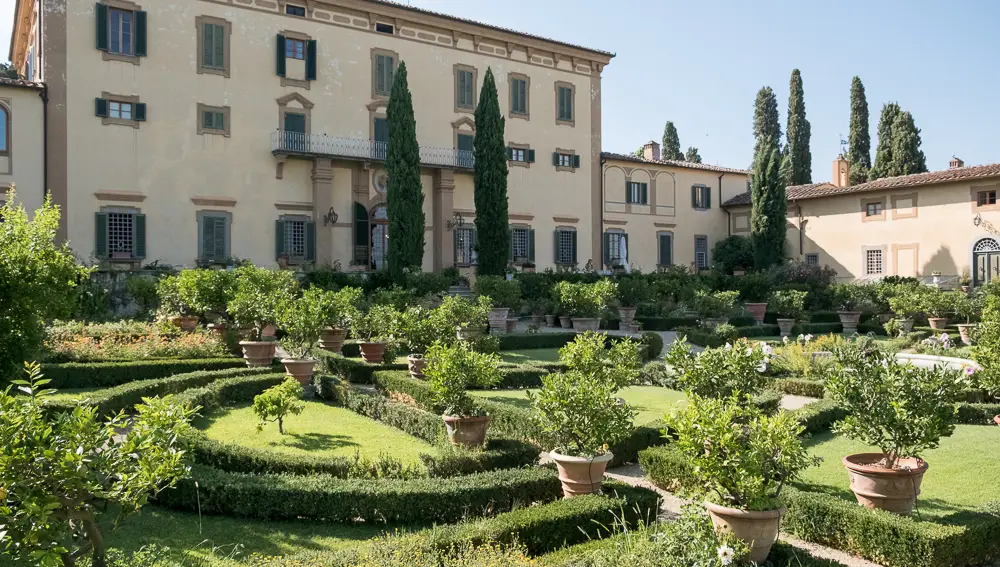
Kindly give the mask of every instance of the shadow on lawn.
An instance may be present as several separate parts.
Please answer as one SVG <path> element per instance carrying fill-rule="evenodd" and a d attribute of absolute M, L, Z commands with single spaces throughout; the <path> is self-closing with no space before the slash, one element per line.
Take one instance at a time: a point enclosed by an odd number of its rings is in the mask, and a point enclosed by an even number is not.
<path fill-rule="evenodd" d="M 318 433 L 306 433 L 300 434 L 291 432 L 287 432 L 280 440 L 270 442 L 269 445 L 274 446 L 289 447 L 307 451 L 323 451 L 339 449 L 345 447 L 357 447 L 361 445 L 351 440 L 350 436 Z"/>

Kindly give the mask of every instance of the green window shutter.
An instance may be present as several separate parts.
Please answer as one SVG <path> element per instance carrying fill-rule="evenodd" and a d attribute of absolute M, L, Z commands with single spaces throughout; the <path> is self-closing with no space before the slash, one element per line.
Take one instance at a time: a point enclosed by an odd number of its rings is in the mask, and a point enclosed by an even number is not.
<path fill-rule="evenodd" d="M 628 239 L 628 235 L 626 232 L 622 237 L 625 243 L 626 255 L 626 259 L 628 259 L 629 253 Z"/>
<path fill-rule="evenodd" d="M 106 118 L 108 117 L 108 100 L 101 98 L 95 98 L 95 115 L 99 117 Z"/>
<path fill-rule="evenodd" d="M 611 236 L 609 232 L 605 232 L 603 236 L 603 264 L 610 266 L 611 260 L 610 250 L 611 244 Z"/>
<path fill-rule="evenodd" d="M 108 214 L 99 212 L 95 214 L 95 248 L 94 255 L 98 258 L 106 258 L 108 255 L 107 229 L 108 225 Z"/>
<path fill-rule="evenodd" d="M 147 256 L 146 249 L 146 215 L 142 214 L 135 214 L 133 220 L 133 258 L 139 259 L 143 259 Z"/>
<path fill-rule="evenodd" d="M 666 252 L 665 248 L 666 242 L 666 235 L 662 234 L 657 236 L 658 245 L 658 249 L 657 264 L 661 266 L 666 265 L 665 261 L 666 257 Z"/>
<path fill-rule="evenodd" d="M 573 158 L 573 167 L 576 168 L 580 168 L 581 159 L 579 155 L 574 155 Z"/>
<path fill-rule="evenodd" d="M 458 265 L 458 250 L 459 246 L 458 237 L 459 230 L 452 230 L 453 238 L 453 265 Z"/>
<path fill-rule="evenodd" d="M 216 25 L 207 23 L 203 25 L 203 60 L 202 64 L 205 66 L 216 66 L 214 57 L 215 55 L 215 35 Z"/>
<path fill-rule="evenodd" d="M 691 202 L 692 208 L 697 208 L 697 188 L 696 186 L 692 186 L 691 191 Z"/>
<path fill-rule="evenodd" d="M 286 40 L 285 36 L 278 34 L 277 37 L 277 75 L 281 77 L 286 77 Z"/>
<path fill-rule="evenodd" d="M 648 183 L 642 183 L 641 188 L 640 203 L 644 205 L 648 204 Z"/>
<path fill-rule="evenodd" d="M 315 222 L 311 221 L 305 221 L 306 245 L 305 260 L 311 262 L 316 262 L 316 229 Z"/>
<path fill-rule="evenodd" d="M 626 203 L 628 204 L 632 203 L 632 191 L 631 182 L 627 181 L 625 183 L 625 193 Z"/>
<path fill-rule="evenodd" d="M 571 259 L 573 265 L 577 264 L 577 236 L 578 236 L 576 231 L 571 231 L 572 238 L 571 239 Z"/>
<path fill-rule="evenodd" d="M 277 220 L 275 224 L 275 253 L 276 259 L 285 253 L 285 241 L 284 237 L 285 229 L 285 222 L 281 220 Z"/>
<path fill-rule="evenodd" d="M 109 47 L 109 27 L 108 6 L 101 3 L 96 3 L 96 46 L 98 50 L 107 51 Z"/>
<path fill-rule="evenodd" d="M 136 103 L 134 113 L 134 120 L 140 122 L 146 121 L 146 103 Z"/>
<path fill-rule="evenodd" d="M 200 221 L 200 241 L 201 247 L 199 257 L 200 261 L 210 261 L 214 260 L 214 253 L 216 245 L 215 240 L 214 217 L 201 216 Z"/>
<path fill-rule="evenodd" d="M 306 80 L 317 80 L 317 67 L 318 63 L 317 56 L 317 40 L 309 40 L 307 47 L 306 76 Z"/>
<path fill-rule="evenodd" d="M 711 192 L 712 194 L 711 188 L 705 187 L 703 189 L 705 197 L 705 207 L 708 209 L 712 208 L 711 207 Z"/>
<path fill-rule="evenodd" d="M 136 28 L 135 33 L 135 52 L 136 56 L 147 56 L 147 12 L 143 11 L 135 11 L 135 24 Z"/>
<path fill-rule="evenodd" d="M 224 217 L 215 217 L 214 232 L 215 246 L 214 255 L 217 261 L 223 261 L 229 256 L 228 219 Z"/>
<path fill-rule="evenodd" d="M 213 129 L 215 128 L 213 112 L 205 111 L 203 114 L 203 128 L 208 129 Z"/>
<path fill-rule="evenodd" d="M 658 238 L 659 242 L 659 248 L 658 263 L 662 266 L 668 266 L 672 264 L 671 254 L 672 242 L 671 234 L 660 234 Z"/>
<path fill-rule="evenodd" d="M 554 253 L 554 264 L 560 264 L 560 233 L 563 232 L 557 229 L 553 231 L 554 237 L 554 245 L 553 249 Z"/>
<path fill-rule="evenodd" d="M 535 150 L 531 149 L 527 150 L 527 159 L 528 163 L 534 163 L 535 161 Z"/>
<path fill-rule="evenodd" d="M 509 257 L 509 262 L 513 262 L 514 258 L 513 237 L 513 229 L 508 228 L 508 233 L 509 237 L 508 239 L 509 247 L 508 245 Z"/>
<path fill-rule="evenodd" d="M 528 231 L 528 260 L 534 263 L 535 257 L 535 232 L 533 228 Z"/>
<path fill-rule="evenodd" d="M 507 160 L 512 160 L 513 158 L 513 148 L 507 146 L 506 150 L 507 156 Z"/>
<path fill-rule="evenodd" d="M 554 166 L 558 166 L 559 164 L 559 154 L 555 152 L 552 155 L 552 161 Z"/>
<path fill-rule="evenodd" d="M 376 93 L 385 93 L 385 57 L 381 55 L 376 55 L 375 70 Z"/>

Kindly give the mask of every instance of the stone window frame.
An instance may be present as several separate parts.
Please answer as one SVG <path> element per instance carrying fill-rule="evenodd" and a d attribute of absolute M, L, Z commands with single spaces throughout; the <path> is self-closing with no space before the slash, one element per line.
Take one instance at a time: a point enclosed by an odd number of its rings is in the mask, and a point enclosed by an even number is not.
<path fill-rule="evenodd" d="M 557 172 L 568 172 L 575 173 L 578 168 L 571 166 L 573 165 L 568 166 L 556 165 L 555 168 Z M 553 151 L 558 154 L 573 156 L 577 155 L 575 150 L 571 149 L 557 148 Z M 571 165 L 574 161 L 571 156 Z"/>
<path fill-rule="evenodd" d="M 529 76 L 525 74 L 516 72 L 508 72 L 508 87 L 509 107 L 508 116 L 511 118 L 521 119 L 526 121 L 530 121 L 530 91 L 531 85 Z M 525 113 L 518 113 L 513 111 L 511 90 L 514 79 L 525 81 Z"/>
<path fill-rule="evenodd" d="M 370 49 L 371 67 L 371 99 L 389 99 L 389 93 L 383 94 L 378 93 L 376 89 L 376 67 L 377 55 L 393 56 L 393 81 L 400 62 L 400 58 L 398 52 L 384 48 L 374 47 Z"/>
<path fill-rule="evenodd" d="M 888 252 L 888 247 L 885 245 L 880 245 L 876 246 L 863 246 L 862 249 L 862 259 L 861 257 L 862 267 L 861 272 L 863 276 L 883 276 L 888 275 L 886 268 Z M 877 250 L 881 252 L 881 271 L 878 273 L 869 273 L 868 268 L 868 252 Z"/>
<path fill-rule="evenodd" d="M 577 262 L 573 262 L 572 254 L 572 250 L 569 251 L 570 262 L 559 262 L 560 258 L 559 253 L 561 251 L 560 247 L 562 243 L 560 242 L 556 247 L 554 251 L 554 264 L 557 266 L 573 266 L 578 264 L 578 258 Z M 554 232 L 561 232 L 574 233 L 579 240 L 579 232 L 576 227 L 563 224 L 560 224 L 555 227 Z M 577 242 L 577 249 L 579 246 L 579 242 Z"/>
<path fill-rule="evenodd" d="M 102 61 L 115 61 L 131 63 L 137 66 L 141 64 L 142 56 L 135 55 L 136 47 L 136 38 L 135 13 L 143 10 L 139 4 L 126 0 L 101 0 L 101 3 L 106 5 L 109 11 L 108 13 L 110 19 L 110 10 L 115 9 L 133 12 L 133 32 L 132 45 L 133 55 L 125 55 L 110 52 L 110 36 L 108 39 L 108 50 L 102 50 Z M 107 25 L 110 34 L 110 20 Z"/>
<path fill-rule="evenodd" d="M 6 171 L 0 171 L 0 174 L 13 174 L 13 157 L 12 146 L 13 142 L 12 129 L 13 112 L 11 99 L 0 99 L 0 111 L 6 114 L 6 132 L 2 133 L 5 136 L 6 150 L 0 151 L 0 157 L 6 157 L 8 166 Z M 0 197 L 4 195 L 9 187 L 0 186 Z M 4 200 L 0 199 L 0 207 Z"/>
<path fill-rule="evenodd" d="M 532 149 L 529 144 L 511 142 L 505 147 L 513 149 L 524 150 L 525 154 L 525 161 L 519 161 L 511 159 L 507 160 L 509 167 L 517 167 L 530 168 L 531 164 L 528 160 L 528 152 Z M 457 146 L 457 137 L 456 139 L 456 148 Z"/>
<path fill-rule="evenodd" d="M 864 198 L 860 199 L 861 209 L 860 213 L 862 222 L 880 222 L 886 220 L 886 199 L 885 195 L 880 197 Z M 881 205 L 881 211 L 879 215 L 870 216 L 867 214 L 868 206 L 872 204 L 877 204 Z"/>
<path fill-rule="evenodd" d="M 732 230 L 733 234 L 746 234 L 750 233 L 750 212 L 736 212 L 731 214 L 733 231 Z M 746 219 L 746 229 L 737 228 L 736 219 L 739 218 Z"/>
<path fill-rule="evenodd" d="M 134 234 L 135 228 L 133 228 L 133 237 L 131 254 L 133 256 L 129 258 L 112 258 L 110 251 L 104 261 L 118 265 L 128 265 L 134 268 L 141 266 L 143 259 L 135 256 L 136 252 L 136 242 L 134 238 Z M 117 205 L 103 205 L 98 208 L 98 212 L 103 213 L 112 213 L 129 214 L 133 215 L 133 223 L 135 223 L 135 216 L 143 214 L 141 207 L 137 206 Z M 146 252 L 148 256 L 148 227 L 145 241 Z M 110 235 L 106 233 L 107 244 L 110 249 Z"/>
<path fill-rule="evenodd" d="M 903 252 L 910 251 L 913 255 L 913 265 L 916 273 L 919 273 L 919 251 L 920 247 L 919 243 L 913 243 L 909 244 L 893 244 L 891 247 L 891 257 L 892 275 L 899 275 L 899 252 Z"/>
<path fill-rule="evenodd" d="M 970 186 L 971 208 L 972 212 L 1000 211 L 1000 183 L 980 186 Z M 989 192 L 991 191 L 996 191 L 997 193 L 998 199 L 996 204 L 990 205 L 989 204 L 980 206 L 978 203 L 978 197 L 980 192 Z"/>
<path fill-rule="evenodd" d="M 102 121 L 102 125 L 117 125 L 131 127 L 137 129 L 140 127 L 141 121 L 135 119 L 136 107 L 141 102 L 139 96 L 135 95 L 120 95 L 103 91 L 100 97 L 108 101 L 108 117 L 101 117 Z M 112 118 L 110 115 L 110 102 L 127 103 L 132 105 L 132 119 Z"/>
<path fill-rule="evenodd" d="M 890 195 L 890 201 L 892 209 L 891 219 L 896 220 L 914 218 L 918 217 L 918 192 L 912 192 L 910 193 Z M 912 201 L 912 212 L 908 213 L 900 213 L 898 210 L 898 201 L 904 200 L 908 199 Z"/>
<path fill-rule="evenodd" d="M 308 254 L 309 245 L 308 240 L 308 229 L 304 223 L 303 227 L 304 248 L 304 252 L 303 256 L 293 256 L 289 254 L 285 254 L 288 266 L 299 265 L 307 263 L 306 257 Z M 313 216 L 302 213 L 287 213 L 279 215 L 277 220 L 284 222 L 301 222 L 303 223 L 313 222 Z M 287 248 L 287 243 L 283 234 L 283 248 Z"/>
<path fill-rule="evenodd" d="M 692 209 L 696 211 L 707 211 L 711 210 L 711 198 L 712 188 L 706 184 L 700 183 L 696 183 L 691 185 L 693 194 L 692 203 Z M 705 206 L 697 206 L 696 204 L 698 200 L 696 197 L 700 197 L 705 196 L 704 203 Z"/>
<path fill-rule="evenodd" d="M 388 99 L 378 99 L 365 106 L 369 112 L 369 141 L 375 141 L 374 134 L 375 130 L 374 125 L 376 119 L 387 119 L 387 113 Z"/>
<path fill-rule="evenodd" d="M 698 271 L 710 268 L 711 264 L 711 243 L 708 235 L 704 234 L 696 234 L 693 238 L 693 257 L 694 259 L 693 264 L 697 272 Z M 703 252 L 705 255 L 705 265 L 701 267 L 698 263 L 699 245 L 699 239 L 704 239 L 705 247 Z"/>
<path fill-rule="evenodd" d="M 311 111 L 314 106 L 314 104 L 299 93 L 292 93 L 276 99 L 278 106 L 278 124 L 277 131 L 282 131 L 284 127 L 284 117 L 287 112 L 300 113 L 305 115 L 306 128 L 305 128 L 307 136 L 312 133 L 311 126 Z M 303 108 L 289 108 L 288 103 L 295 101 L 300 103 Z"/>
<path fill-rule="evenodd" d="M 197 135 L 221 135 L 227 137 L 231 137 L 230 106 L 212 106 L 201 103 L 197 103 Z M 222 130 L 214 129 L 209 129 L 204 127 L 204 112 L 215 112 L 223 114 L 224 127 Z"/>
<path fill-rule="evenodd" d="M 554 108 L 555 124 L 575 127 L 575 119 L 577 115 L 577 107 L 575 99 L 576 89 L 575 85 L 572 83 L 564 81 L 554 81 L 554 98 L 555 104 Z M 559 117 L 559 88 L 569 88 L 571 91 L 571 99 L 572 101 L 571 108 L 572 120 L 561 120 Z"/>
<path fill-rule="evenodd" d="M 306 33 L 289 30 L 284 30 L 279 32 L 286 40 L 291 39 L 303 42 L 303 62 L 308 70 L 309 62 L 308 52 L 309 48 L 309 44 L 314 38 Z M 311 81 L 307 79 L 294 79 L 282 75 L 280 83 L 282 87 L 290 87 L 301 88 L 307 90 L 311 90 Z M 286 47 L 282 45 L 282 53 L 284 53 Z"/>
<path fill-rule="evenodd" d="M 804 261 L 806 265 L 819 266 L 819 253 L 806 253 L 804 256 Z M 815 259 L 815 264 L 810 264 L 810 259 Z"/>
<path fill-rule="evenodd" d="M 453 65 L 454 97 L 454 113 L 463 113 L 474 114 L 478 104 L 478 94 L 477 90 L 478 80 L 478 69 L 470 65 L 457 63 Z M 472 72 L 472 108 L 459 105 L 459 71 Z"/>
<path fill-rule="evenodd" d="M 458 136 L 459 134 L 475 136 L 476 132 L 475 123 L 473 120 L 467 117 L 463 117 L 451 123 L 453 130 L 453 148 L 457 150 L 458 148 Z M 470 130 L 462 130 L 462 126 L 468 126 Z"/>
<path fill-rule="evenodd" d="M 656 232 L 656 252 L 657 268 L 663 268 L 668 267 L 676 264 L 675 259 L 676 258 L 674 252 L 676 247 L 675 240 L 675 235 L 674 231 L 668 230 L 660 230 Z M 664 235 L 670 236 L 670 256 L 671 264 L 662 264 L 659 262 L 661 257 L 661 236 Z"/>
<path fill-rule="evenodd" d="M 515 222 L 513 223 L 509 223 L 508 227 L 511 234 L 511 239 L 512 253 L 513 251 L 513 232 L 515 229 L 527 231 L 525 235 L 525 243 L 527 255 L 523 261 L 519 261 L 516 256 L 510 261 L 517 266 L 521 266 L 527 263 L 531 262 L 530 258 L 532 254 L 530 249 L 531 239 L 530 233 L 533 229 L 531 225 L 523 222 Z"/>
<path fill-rule="evenodd" d="M 196 16 L 197 56 L 197 61 L 196 65 L 198 74 L 209 74 L 218 75 L 226 78 L 230 78 L 231 68 L 231 45 L 232 23 L 226 19 L 207 15 Z M 224 30 L 223 48 L 223 68 L 209 67 L 204 65 L 204 49 L 205 45 L 204 28 L 205 24 L 210 24 L 222 26 Z"/>
<path fill-rule="evenodd" d="M 203 260 L 203 235 L 202 224 L 204 217 L 222 217 L 226 219 L 226 229 L 225 252 L 226 259 L 232 257 L 232 212 L 226 211 L 206 209 L 196 211 L 197 241 L 197 263 L 200 265 L 221 265 L 221 262 L 207 262 Z"/>

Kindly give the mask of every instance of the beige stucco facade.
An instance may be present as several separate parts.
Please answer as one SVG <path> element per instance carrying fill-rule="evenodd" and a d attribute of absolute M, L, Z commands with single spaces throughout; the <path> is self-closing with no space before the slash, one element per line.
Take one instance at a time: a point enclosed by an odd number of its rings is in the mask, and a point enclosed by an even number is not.
<path fill-rule="evenodd" d="M 16 185 L 17 199 L 30 212 L 40 208 L 44 199 L 44 130 L 41 126 L 44 119 L 43 87 L 15 81 L 3 80 L 0 85 L 0 137 L 3 141 L 0 147 L 0 201 L 4 201 L 8 188 Z"/>
<path fill-rule="evenodd" d="M 377 119 L 385 118 L 387 99 L 377 88 L 375 58 L 381 54 L 406 63 L 423 165 L 421 175 L 426 223 L 424 269 L 441 269 L 455 262 L 453 216 L 460 212 L 468 228 L 475 216 L 471 162 L 457 151 L 460 135 L 474 133 L 473 107 L 458 105 L 458 70 L 472 71 L 476 99 L 488 68 L 493 70 L 506 123 L 505 139 L 513 147 L 533 150 L 534 163 L 510 163 L 508 182 L 510 221 L 536 231 L 534 259 L 539 268 L 554 266 L 553 230 L 568 223 L 577 231 L 581 266 L 599 243 L 600 163 L 600 74 L 612 55 L 386 3 L 358 0 L 293 2 L 262 0 L 192 0 L 185 2 L 105 0 L 106 9 L 145 13 L 145 54 L 126 57 L 95 48 L 95 25 L 99 10 L 93 2 L 45 0 L 41 34 L 15 32 L 11 59 L 25 72 L 29 52 L 42 51 L 39 77 L 49 88 L 49 191 L 64 210 L 64 231 L 79 256 L 90 257 L 96 252 L 95 213 L 124 211 L 144 215 L 146 247 L 144 261 L 191 266 L 200 257 L 202 215 L 227 218 L 227 256 L 275 265 L 277 219 L 304 219 L 314 223 L 316 264 L 340 263 L 346 269 L 369 269 L 378 234 L 368 233 L 368 254 L 358 252 L 358 234 L 374 228 L 385 199 L 384 151 L 374 144 Z M 224 54 L 217 69 L 203 66 L 206 22 L 224 29 Z M 511 112 L 511 78 L 526 82 L 527 100 L 523 114 Z M 304 116 L 305 135 L 292 142 L 283 133 L 287 113 Z M 572 90 L 573 120 L 557 120 L 559 86 Z M 102 101 L 131 104 L 129 121 L 101 115 Z M 277 55 L 280 37 L 301 41 L 305 59 Z M 579 156 L 577 168 L 552 165 L 555 152 Z M 224 117 L 224 129 L 204 128 L 206 110 Z M 368 230 L 357 225 L 358 206 L 368 212 Z M 289 6 L 304 7 L 304 16 L 286 14 Z M 20 2 L 18 9 L 31 10 L 34 3 Z M 38 20 L 20 15 L 15 23 Z"/>

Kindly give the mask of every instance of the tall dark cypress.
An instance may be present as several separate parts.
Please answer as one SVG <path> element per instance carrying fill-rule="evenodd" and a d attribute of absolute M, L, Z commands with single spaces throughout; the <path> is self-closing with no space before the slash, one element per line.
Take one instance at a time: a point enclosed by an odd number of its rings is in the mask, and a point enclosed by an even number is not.
<path fill-rule="evenodd" d="M 776 95 L 770 87 L 764 87 L 759 90 L 756 98 L 753 123 L 753 131 L 755 139 L 754 156 L 756 156 L 764 139 L 775 148 L 780 147 L 781 132 Z"/>
<path fill-rule="evenodd" d="M 869 175 L 869 181 L 892 176 L 893 164 L 892 150 L 893 146 L 892 135 L 892 128 L 896 118 L 900 111 L 899 105 L 893 102 L 884 104 L 881 113 L 878 128 L 878 143 L 874 163 Z"/>
<path fill-rule="evenodd" d="M 477 233 L 477 249 L 478 257 L 477 274 L 482 275 L 503 275 L 509 262 L 510 233 L 508 223 L 507 163 L 504 136 L 505 120 L 500 109 L 493 71 L 488 67 L 484 80 L 475 114 L 476 131 L 474 143 L 475 166 L 474 173 L 474 199 L 476 211 L 475 225 Z"/>
<path fill-rule="evenodd" d="M 806 116 L 803 85 L 800 71 L 794 68 L 790 81 L 790 91 L 788 109 L 788 119 L 786 131 L 787 137 L 787 158 L 789 162 L 786 170 L 787 176 L 784 181 L 788 185 L 802 185 L 812 183 L 811 172 L 811 158 L 810 144 L 811 128 Z"/>
<path fill-rule="evenodd" d="M 678 133 L 675 126 L 672 121 L 667 121 L 665 125 L 662 140 L 662 144 L 661 155 L 664 160 L 676 160 L 678 161 L 686 159 L 681 150 Z"/>
<path fill-rule="evenodd" d="M 421 269 L 425 244 L 425 216 L 423 210 L 424 197 L 421 182 L 419 148 L 417 140 L 411 93 L 408 88 L 406 63 L 401 61 L 395 75 L 387 109 L 388 141 L 386 168 L 388 175 L 386 207 L 390 240 L 386 256 L 390 273 L 395 281 L 402 282 L 407 269 L 417 271 Z"/>
<path fill-rule="evenodd" d="M 896 117 L 892 126 L 892 158 L 891 175 L 896 176 L 927 172 L 925 153 L 920 148 L 921 144 L 920 131 L 915 125 L 912 115 L 907 111 L 902 111 Z"/>
<path fill-rule="evenodd" d="M 781 153 L 774 144 L 762 144 L 755 157 L 751 179 L 751 240 L 753 249 L 755 269 L 765 269 L 780 263 L 784 257 L 787 209 L 786 190 L 780 174 Z"/>
<path fill-rule="evenodd" d="M 848 162 L 850 162 L 850 183 L 853 185 L 867 182 L 871 168 L 871 140 L 869 128 L 869 111 L 864 86 L 860 78 L 856 76 L 852 79 L 850 94 L 851 105 Z"/>

